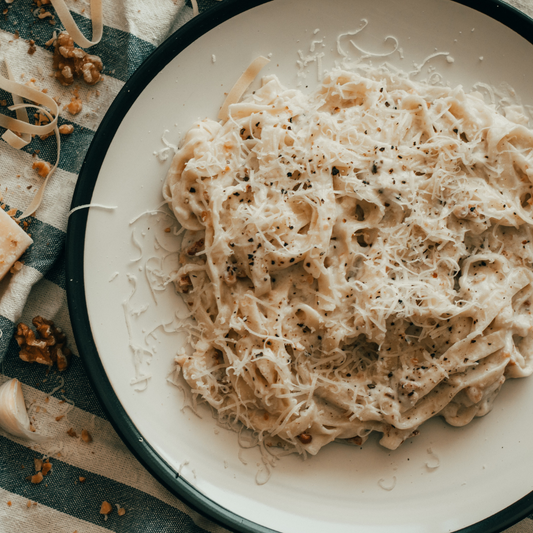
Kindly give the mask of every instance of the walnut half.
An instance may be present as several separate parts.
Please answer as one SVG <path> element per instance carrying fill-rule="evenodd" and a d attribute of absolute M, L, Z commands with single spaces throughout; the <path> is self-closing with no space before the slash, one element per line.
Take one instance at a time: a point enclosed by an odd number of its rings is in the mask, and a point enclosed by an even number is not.
<path fill-rule="evenodd" d="M 55 42 L 55 47 L 53 59 L 53 67 L 55 71 L 55 77 L 59 80 L 62 85 L 67 86 L 72 84 L 75 78 L 83 78 L 86 83 L 90 85 L 94 85 L 100 81 L 103 64 L 99 56 L 90 55 L 80 48 L 75 48 L 73 38 L 66 32 L 61 32 Z"/>
<path fill-rule="evenodd" d="M 65 370 L 68 366 L 70 360 L 71 352 L 66 346 L 66 336 L 54 325 L 53 321 L 47 320 L 38 315 L 32 321 L 37 331 L 37 336 L 32 329 L 20 322 L 15 333 L 15 338 L 21 349 L 19 355 L 22 360 L 28 362 L 35 362 L 51 366 L 55 363 L 60 371 Z"/>

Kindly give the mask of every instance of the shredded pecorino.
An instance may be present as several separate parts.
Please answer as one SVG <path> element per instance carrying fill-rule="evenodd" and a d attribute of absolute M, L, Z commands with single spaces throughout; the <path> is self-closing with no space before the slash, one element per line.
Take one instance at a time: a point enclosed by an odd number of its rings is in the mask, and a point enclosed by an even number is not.
<path fill-rule="evenodd" d="M 264 77 L 262 87 L 239 103 L 230 104 L 223 122 L 200 121 L 188 132 L 166 178 L 163 195 L 184 229 L 179 268 L 173 278 L 197 323 L 189 327 L 195 353 L 182 353 L 175 358 L 195 396 L 205 399 L 223 419 L 238 421 L 262 436 L 277 436 L 301 453 L 316 454 L 322 446 L 338 438 L 360 446 L 372 431 L 382 432 L 381 445 L 394 450 L 426 420 L 438 414 L 457 427 L 487 413 L 504 380 L 531 375 L 533 276 L 533 132 L 497 112 L 476 93 L 417 82 L 391 70 L 366 67 L 358 72 L 335 69 L 326 74 L 321 86 L 311 95 L 283 87 L 275 76 Z"/>

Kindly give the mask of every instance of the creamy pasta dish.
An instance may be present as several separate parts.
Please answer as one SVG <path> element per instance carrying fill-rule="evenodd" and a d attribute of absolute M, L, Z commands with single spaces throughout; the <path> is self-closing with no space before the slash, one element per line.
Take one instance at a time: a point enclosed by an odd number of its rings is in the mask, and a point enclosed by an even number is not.
<path fill-rule="evenodd" d="M 374 70 L 361 74 L 334 68 L 312 95 L 283 87 L 275 76 L 264 77 L 261 88 L 230 107 L 227 121 L 202 120 L 191 127 L 174 159 L 164 186 L 164 196 L 184 230 L 179 270 L 172 277 L 196 321 L 190 328 L 193 353 L 177 355 L 177 362 L 194 395 L 210 404 L 220 416 L 237 420 L 263 437 L 277 437 L 300 451 L 314 454 L 334 439 L 361 445 L 373 431 L 381 433 L 381 445 L 394 450 L 430 417 L 439 416 L 457 427 L 487 413 L 506 379 L 528 376 L 532 372 L 533 232 L 533 132 L 526 127 L 525 116 L 510 108 L 505 116 L 476 93 L 418 83 L 396 73 Z"/>

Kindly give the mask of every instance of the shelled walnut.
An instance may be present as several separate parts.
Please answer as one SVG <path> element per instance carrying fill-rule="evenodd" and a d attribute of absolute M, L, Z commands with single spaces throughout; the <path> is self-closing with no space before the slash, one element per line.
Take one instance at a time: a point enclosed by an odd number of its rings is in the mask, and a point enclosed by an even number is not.
<path fill-rule="evenodd" d="M 75 78 L 82 78 L 88 85 L 94 85 L 100 81 L 103 64 L 99 56 L 87 54 L 83 49 L 74 47 L 74 42 L 71 36 L 66 32 L 61 32 L 55 42 L 55 47 L 53 59 L 53 68 L 56 70 L 55 75 L 62 85 L 67 86 L 72 84 Z"/>
<path fill-rule="evenodd" d="M 66 346 L 66 336 L 54 325 L 53 321 L 47 320 L 37 315 L 32 321 L 37 331 L 38 337 L 35 332 L 23 323 L 19 323 L 15 334 L 15 338 L 21 349 L 19 355 L 22 360 L 28 362 L 36 362 L 50 366 L 55 363 L 60 371 L 65 370 L 68 366 L 70 360 L 71 352 Z"/>
<path fill-rule="evenodd" d="M 101 504 L 100 514 L 107 515 L 111 513 L 113 509 L 113 508 L 109 502 L 105 501 Z"/>
<path fill-rule="evenodd" d="M 46 178 L 49 173 L 51 169 L 51 166 L 49 162 L 39 160 L 39 161 L 34 162 L 32 166 L 32 169 L 36 169 L 38 173 L 40 176 Z"/>

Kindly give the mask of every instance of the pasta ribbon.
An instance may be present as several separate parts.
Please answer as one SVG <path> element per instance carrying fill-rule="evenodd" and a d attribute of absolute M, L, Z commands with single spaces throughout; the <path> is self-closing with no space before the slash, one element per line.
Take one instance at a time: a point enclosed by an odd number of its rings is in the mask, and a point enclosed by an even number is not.
<path fill-rule="evenodd" d="M 218 117 L 221 120 L 226 121 L 229 117 L 229 106 L 239 101 L 247 89 L 257 76 L 264 66 L 271 61 L 263 56 L 259 56 L 251 63 L 236 82 L 226 98 L 219 112 Z"/>
<path fill-rule="evenodd" d="M 9 80 L 0 74 L 0 88 L 12 94 L 14 103 L 8 109 L 16 112 L 17 119 L 0 114 L 0 125 L 8 130 L 1 137 L 11 146 L 16 149 L 20 149 L 26 146 L 31 140 L 31 135 L 44 135 L 54 131 L 57 143 L 57 155 L 55 163 L 30 204 L 18 219 L 23 219 L 33 214 L 39 208 L 47 184 L 58 165 L 60 156 L 60 136 L 57 124 L 59 112 L 57 103 L 49 96 L 33 88 L 14 81 L 12 73 L 6 60 Z M 27 108 L 34 108 L 44 115 L 49 119 L 49 123 L 44 125 L 35 125 L 28 122 Z M 34 102 L 34 104 L 24 104 L 22 98 Z"/>
<path fill-rule="evenodd" d="M 55 9 L 57 14 L 68 33 L 79 46 L 83 48 L 88 48 L 99 43 L 102 37 L 103 33 L 102 0 L 91 0 L 92 41 L 90 41 L 82 34 L 64 1 L 65 0 L 50 0 Z"/>
<path fill-rule="evenodd" d="M 0 125 L 8 130 L 2 135 L 2 139 L 15 149 L 20 150 L 29 144 L 31 140 L 31 135 L 45 135 L 53 131 L 57 142 L 57 155 L 55 164 L 51 169 L 29 205 L 20 216 L 19 220 L 32 215 L 40 206 L 47 185 L 59 163 L 61 145 L 60 136 L 57 124 L 59 113 L 58 105 L 51 97 L 31 87 L 15 82 L 9 64 L 5 61 L 8 77 L 0 76 L 0 88 L 12 94 L 14 104 L 7 109 L 16 112 L 16 119 L 0 114 Z M 92 40 L 90 41 L 81 33 L 65 3 L 64 0 L 50 0 L 66 30 L 77 44 L 84 48 L 90 47 L 96 44 L 101 40 L 103 32 L 102 4 L 101 0 L 91 0 L 91 18 L 93 26 Z M 49 123 L 44 125 L 34 125 L 29 123 L 27 108 L 33 108 L 43 114 L 49 119 Z M 25 104 L 23 99 L 31 100 L 35 104 Z"/>

